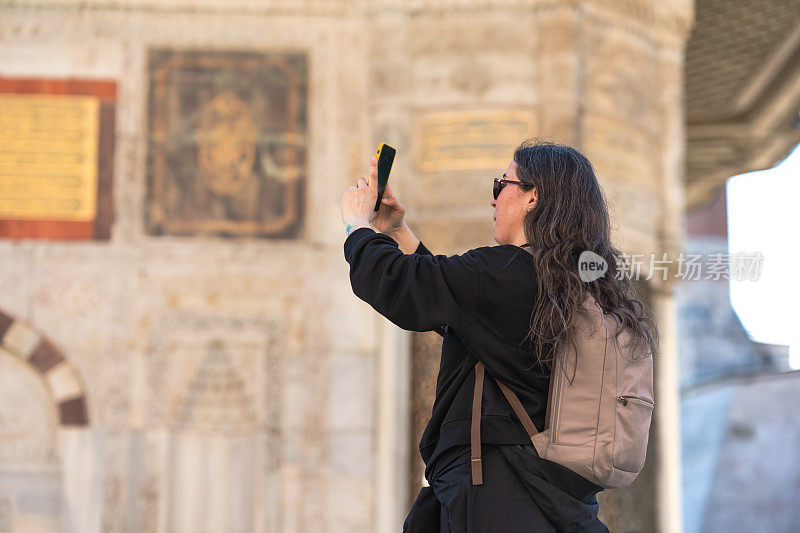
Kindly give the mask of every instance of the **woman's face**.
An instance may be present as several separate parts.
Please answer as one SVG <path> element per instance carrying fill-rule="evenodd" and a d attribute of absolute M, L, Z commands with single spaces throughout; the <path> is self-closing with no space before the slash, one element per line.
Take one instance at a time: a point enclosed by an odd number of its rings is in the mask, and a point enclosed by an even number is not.
<path fill-rule="evenodd" d="M 524 192 L 518 184 L 507 183 L 501 191 L 497 199 L 491 199 L 490 204 L 495 210 L 494 216 L 493 237 L 499 245 L 510 244 L 519 246 L 527 242 L 524 232 L 523 220 L 526 212 L 534 206 L 537 198 L 537 192 L 535 188 Z M 515 181 L 519 181 L 517 174 L 517 163 L 512 160 L 507 169 L 503 178 Z"/>

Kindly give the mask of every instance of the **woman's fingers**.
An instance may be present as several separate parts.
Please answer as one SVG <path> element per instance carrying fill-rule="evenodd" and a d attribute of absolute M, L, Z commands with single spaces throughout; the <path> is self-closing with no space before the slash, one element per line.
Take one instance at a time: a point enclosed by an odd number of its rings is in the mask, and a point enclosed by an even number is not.
<path fill-rule="evenodd" d="M 391 188 L 391 186 L 387 183 L 384 193 L 384 198 L 389 198 L 393 200 L 397 200 Z"/>
<path fill-rule="evenodd" d="M 374 183 L 377 179 L 377 158 L 373 156 L 371 159 L 370 164 L 369 182 L 367 183 Z"/>

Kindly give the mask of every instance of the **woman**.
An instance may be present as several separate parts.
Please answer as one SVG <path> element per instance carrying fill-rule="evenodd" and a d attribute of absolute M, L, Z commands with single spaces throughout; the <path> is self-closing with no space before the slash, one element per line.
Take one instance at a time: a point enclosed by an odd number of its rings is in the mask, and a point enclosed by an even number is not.
<path fill-rule="evenodd" d="M 419 444 L 429 486 L 421 490 L 405 521 L 403 531 L 480 532 L 609 531 L 597 517 L 596 493 L 603 489 L 561 465 L 539 458 L 524 429 L 492 378 L 485 380 L 480 423 L 483 482 L 476 485 L 471 481 L 470 440 L 471 411 L 476 362 L 482 362 L 486 373 L 499 379 L 514 391 L 539 431 L 544 428 L 549 372 L 553 358 L 569 342 L 568 327 L 582 302 L 591 293 L 606 313 L 614 313 L 632 332 L 637 343 L 645 343 L 657 354 L 657 330 L 625 276 L 615 276 L 621 267 L 618 250 L 611 245 L 608 209 L 590 162 L 576 149 L 548 142 L 524 141 L 516 150 L 502 179 L 495 179 L 491 204 L 494 209 L 493 237 L 499 246 L 481 247 L 456 256 L 433 255 L 413 234 L 404 221 L 405 208 L 387 186 L 379 213 L 375 213 L 377 161 L 373 158 L 368 182 L 364 177 L 342 194 L 342 220 L 348 226 L 344 249 L 354 293 L 404 330 L 437 331 L 444 339 L 432 415 Z M 595 281 L 585 282 L 578 276 L 578 257 L 588 249 L 608 262 L 608 273 Z"/>

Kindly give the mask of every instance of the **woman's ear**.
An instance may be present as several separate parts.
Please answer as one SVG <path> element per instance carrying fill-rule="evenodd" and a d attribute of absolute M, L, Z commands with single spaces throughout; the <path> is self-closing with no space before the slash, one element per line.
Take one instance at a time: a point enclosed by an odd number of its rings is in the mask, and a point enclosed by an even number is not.
<path fill-rule="evenodd" d="M 529 205 L 527 209 L 530 210 L 534 208 L 536 203 L 538 199 L 538 192 L 536 188 L 534 187 L 531 192 L 531 196 L 529 198 Z"/>

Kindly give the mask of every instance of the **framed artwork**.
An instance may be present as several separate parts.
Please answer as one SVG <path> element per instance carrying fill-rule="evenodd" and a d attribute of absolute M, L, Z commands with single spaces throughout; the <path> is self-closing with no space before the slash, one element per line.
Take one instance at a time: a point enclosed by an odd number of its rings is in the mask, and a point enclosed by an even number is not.
<path fill-rule="evenodd" d="M 297 238 L 302 230 L 306 171 L 307 60 L 305 54 L 219 51 L 151 50 L 149 54 L 149 126 L 146 231 L 152 235 L 215 236 L 233 237 Z"/>

